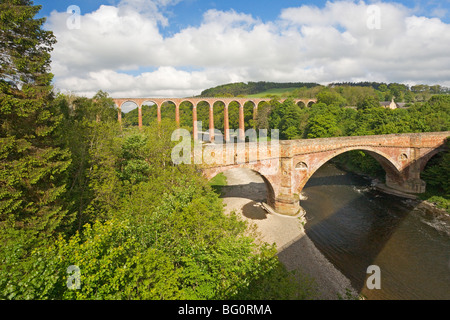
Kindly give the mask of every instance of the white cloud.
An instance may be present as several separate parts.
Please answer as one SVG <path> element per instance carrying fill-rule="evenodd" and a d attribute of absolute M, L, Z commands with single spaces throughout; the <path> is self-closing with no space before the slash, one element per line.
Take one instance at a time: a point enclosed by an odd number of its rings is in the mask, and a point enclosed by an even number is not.
<path fill-rule="evenodd" d="M 379 28 L 369 28 L 367 22 L 370 17 L 369 4 L 349 1 L 329 2 L 322 9 L 310 5 L 284 9 L 277 20 L 264 23 L 250 15 L 232 11 L 209 10 L 204 13 L 202 23 L 197 27 L 187 27 L 170 37 L 163 37 L 158 26 L 169 24 L 162 9 L 181 0 L 122 0 L 118 6 L 102 6 L 95 11 L 82 16 L 80 30 L 69 30 L 66 25 L 67 13 L 52 12 L 48 20 L 48 28 L 54 31 L 58 41 L 54 48 L 52 70 L 55 75 L 55 87 L 91 97 L 99 89 L 107 91 L 113 96 L 190 96 L 199 94 L 203 89 L 228 82 L 245 81 L 297 81 L 326 83 L 334 81 L 358 81 L 362 80 L 411 83 L 438 83 L 450 87 L 450 26 L 439 19 L 415 16 L 413 11 L 401 5 L 393 3 L 375 3 L 381 15 Z M 127 73 L 138 68 L 155 70 L 133 75 Z"/>
<path fill-rule="evenodd" d="M 51 29 L 53 30 L 58 41 L 54 48 L 54 52 L 52 56 L 56 68 L 55 72 L 57 76 L 65 76 L 75 74 L 82 74 L 92 71 L 111 68 L 117 70 L 132 69 L 149 62 L 150 51 L 153 51 L 161 45 L 163 41 L 158 29 L 156 21 L 145 17 L 137 12 L 111 6 L 102 6 L 96 11 L 82 16 L 80 22 L 80 29 L 68 29 L 65 25 L 68 14 L 53 12 L 49 19 Z"/>

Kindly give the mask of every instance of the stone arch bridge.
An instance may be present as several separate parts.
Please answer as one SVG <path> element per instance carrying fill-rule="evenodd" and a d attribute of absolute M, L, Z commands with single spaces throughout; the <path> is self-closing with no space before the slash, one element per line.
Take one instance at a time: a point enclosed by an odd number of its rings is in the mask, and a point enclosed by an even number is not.
<path fill-rule="evenodd" d="M 157 118 L 158 122 L 161 122 L 161 108 L 164 103 L 171 102 L 175 105 L 175 121 L 179 126 L 180 120 L 180 114 L 179 110 L 181 103 L 188 102 L 192 104 L 193 118 L 193 133 L 194 139 L 198 139 L 197 116 L 197 107 L 199 103 L 204 102 L 208 103 L 209 107 L 209 136 L 211 141 L 214 141 L 214 104 L 221 101 L 224 105 L 224 137 L 227 142 L 230 138 L 229 133 L 229 126 L 228 107 L 231 102 L 237 102 L 239 105 L 239 135 L 240 140 L 245 140 L 244 131 L 244 105 L 248 102 L 253 103 L 253 119 L 256 119 L 258 105 L 262 102 L 269 102 L 271 98 L 242 98 L 234 97 L 232 98 L 114 98 L 113 100 L 117 106 L 118 110 L 118 119 L 120 123 L 122 120 L 122 115 L 121 110 L 124 103 L 132 102 L 138 106 L 138 121 L 139 127 L 142 127 L 142 106 L 146 103 L 150 102 L 155 104 L 157 108 Z M 298 104 L 302 103 L 306 106 L 310 106 L 318 101 L 315 99 L 293 99 L 294 103 Z M 284 102 L 287 99 L 279 99 L 280 102 Z"/>
<path fill-rule="evenodd" d="M 229 169 L 241 167 L 248 168 L 260 174 L 263 178 L 267 188 L 267 202 L 276 212 L 287 215 L 296 215 L 301 209 L 299 196 L 304 186 L 317 169 L 331 159 L 345 152 L 353 150 L 360 150 L 366 152 L 377 160 L 385 170 L 387 187 L 407 193 L 425 193 L 425 182 L 420 179 L 420 174 L 429 160 L 439 152 L 448 150 L 445 142 L 450 136 L 450 131 L 442 132 L 342 137 L 281 141 L 268 143 L 263 148 L 257 142 L 243 143 L 236 143 L 221 149 L 221 145 L 216 145 L 214 149 L 209 146 L 203 146 L 203 159 L 206 153 L 214 154 L 216 160 L 209 165 L 204 165 L 203 174 L 210 179 L 219 173 Z"/>

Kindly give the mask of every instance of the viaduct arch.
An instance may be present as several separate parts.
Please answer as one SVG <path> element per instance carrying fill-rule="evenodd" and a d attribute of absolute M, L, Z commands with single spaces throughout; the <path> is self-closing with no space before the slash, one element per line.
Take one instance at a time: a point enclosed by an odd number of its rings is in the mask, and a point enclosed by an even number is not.
<path fill-rule="evenodd" d="M 236 161 L 236 157 L 231 161 L 226 156 L 226 152 L 222 152 L 223 145 L 215 145 L 216 150 L 220 155 L 213 164 L 203 167 L 203 173 L 209 180 L 217 174 L 232 168 L 244 167 L 257 172 L 262 176 L 269 192 L 267 202 L 276 212 L 287 215 L 295 215 L 301 210 L 300 201 L 300 193 L 311 176 L 324 164 L 333 158 L 345 152 L 353 150 L 362 150 L 374 157 L 382 166 L 386 173 L 386 186 L 392 189 L 408 193 L 425 193 L 426 183 L 420 179 L 420 174 L 429 160 L 440 151 L 449 151 L 446 142 L 450 136 L 450 131 L 442 132 L 403 134 L 397 134 L 370 136 L 326 138 L 281 141 L 277 144 L 266 145 L 272 152 L 261 152 L 259 144 L 254 142 L 246 143 L 238 143 L 233 146 L 232 154 L 238 155 L 238 148 L 242 154 L 241 161 Z M 253 160 L 257 154 L 257 161 Z"/>
<path fill-rule="evenodd" d="M 175 120 L 178 126 L 180 123 L 180 105 L 184 102 L 190 102 L 192 106 L 192 110 L 193 132 L 194 140 L 198 140 L 197 115 L 197 107 L 200 102 L 206 102 L 209 106 L 209 136 L 211 141 L 214 141 L 214 104 L 221 101 L 224 105 L 224 135 L 225 141 L 229 141 L 230 137 L 229 132 L 229 123 L 228 108 L 231 102 L 237 102 L 239 105 L 239 138 L 242 142 L 245 138 L 244 117 L 244 106 L 247 102 L 251 102 L 253 105 L 253 119 L 256 119 L 258 109 L 258 105 L 262 102 L 268 102 L 272 99 L 258 98 L 244 98 L 233 97 L 229 98 L 114 98 L 113 100 L 118 109 L 118 121 L 122 123 L 122 114 L 121 112 L 123 104 L 128 102 L 132 102 L 138 106 L 138 122 L 140 129 L 142 126 L 142 107 L 145 102 L 153 102 L 157 108 L 157 121 L 161 123 L 161 107 L 166 102 L 172 102 L 175 106 Z M 315 99 L 294 99 L 294 104 L 303 103 L 306 107 L 318 101 Z M 278 101 L 283 102 L 287 99 L 281 99 Z"/>

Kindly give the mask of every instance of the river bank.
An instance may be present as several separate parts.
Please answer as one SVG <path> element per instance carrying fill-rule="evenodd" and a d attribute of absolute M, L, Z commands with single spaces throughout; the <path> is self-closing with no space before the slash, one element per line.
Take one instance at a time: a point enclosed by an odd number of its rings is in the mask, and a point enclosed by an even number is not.
<path fill-rule="evenodd" d="M 355 168 L 338 161 L 334 161 L 333 164 L 338 168 L 346 172 L 355 174 L 368 179 L 371 181 L 371 185 L 377 190 L 386 194 L 392 195 L 406 199 L 415 200 L 415 205 L 417 208 L 433 214 L 437 214 L 444 215 L 450 217 L 449 213 L 446 209 L 441 207 L 437 204 L 429 201 L 420 199 L 417 195 L 411 194 L 406 193 L 392 189 L 386 186 L 382 181 L 381 177 L 374 177 L 368 174 L 359 171 Z"/>
<path fill-rule="evenodd" d="M 222 188 L 226 214 L 234 210 L 255 229 L 258 235 L 257 240 L 276 244 L 279 259 L 290 271 L 295 270 L 302 274 L 308 275 L 314 279 L 317 293 L 315 298 L 325 300 L 336 300 L 340 298 L 345 298 L 349 295 L 357 297 L 358 293 L 352 286 L 349 280 L 326 259 L 306 234 L 301 220 L 297 217 L 289 217 L 267 212 L 261 204 L 265 201 L 266 191 L 266 186 L 259 175 L 251 171 L 243 169 L 233 169 L 224 173 L 227 178 L 227 186 Z"/>
<path fill-rule="evenodd" d="M 418 197 L 414 195 L 401 192 L 391 189 L 381 183 L 377 183 L 376 178 L 373 182 L 375 189 L 384 193 L 388 194 L 407 199 L 413 200 L 412 206 L 413 204 L 417 209 L 422 210 L 431 214 L 436 215 L 442 215 L 450 217 L 448 213 L 445 209 L 438 207 L 437 205 L 426 200 L 422 200 Z"/>

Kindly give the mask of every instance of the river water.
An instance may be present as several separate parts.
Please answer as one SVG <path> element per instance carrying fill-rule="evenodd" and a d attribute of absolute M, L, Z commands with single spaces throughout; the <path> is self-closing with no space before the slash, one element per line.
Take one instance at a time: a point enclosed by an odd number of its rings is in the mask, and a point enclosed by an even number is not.
<path fill-rule="evenodd" d="M 330 164 L 326 164 L 315 173 L 308 182 L 303 191 L 307 199 L 300 202 L 306 213 L 307 222 L 305 226 L 306 233 L 328 260 L 350 280 L 354 288 L 368 299 L 450 299 L 450 218 L 434 214 L 416 208 L 417 202 L 381 193 L 373 189 L 369 179 L 343 171 Z M 368 289 L 366 282 L 368 276 L 367 267 L 371 265 L 379 266 L 381 273 L 381 289 Z"/>

